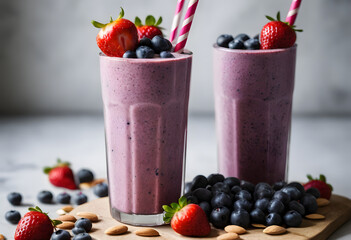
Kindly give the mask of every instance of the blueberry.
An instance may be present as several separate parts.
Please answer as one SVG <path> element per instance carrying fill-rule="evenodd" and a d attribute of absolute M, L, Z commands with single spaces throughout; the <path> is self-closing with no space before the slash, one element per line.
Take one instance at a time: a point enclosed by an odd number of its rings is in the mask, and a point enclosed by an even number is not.
<path fill-rule="evenodd" d="M 82 218 L 78 219 L 75 223 L 75 227 L 78 228 L 83 228 L 86 232 L 90 232 L 91 228 L 92 228 L 92 224 L 90 220 L 85 218 Z"/>
<path fill-rule="evenodd" d="M 229 42 L 230 42 L 235 39 L 233 37 L 232 35 L 225 34 L 220 35 L 217 39 L 217 44 L 218 46 L 228 48 L 228 46 Z"/>
<path fill-rule="evenodd" d="M 46 190 L 39 192 L 37 196 L 39 202 L 44 203 L 52 203 L 53 198 L 53 194 L 49 191 L 44 191 Z"/>
<path fill-rule="evenodd" d="M 74 227 L 72 230 L 73 234 L 76 235 L 80 234 L 81 233 L 86 233 L 85 229 L 80 227 Z"/>
<path fill-rule="evenodd" d="M 200 202 L 199 205 L 204 211 L 205 212 L 207 217 L 209 218 L 211 213 L 212 209 L 210 205 L 207 201 L 202 201 L 204 202 Z"/>
<path fill-rule="evenodd" d="M 134 51 L 129 50 L 127 51 L 123 54 L 123 58 L 137 58 L 136 52 Z"/>
<path fill-rule="evenodd" d="M 187 182 L 186 184 L 185 182 L 184 194 L 190 193 L 191 191 L 192 183 L 191 182 Z"/>
<path fill-rule="evenodd" d="M 259 39 L 260 35 L 258 34 L 257 34 L 252 38 L 257 39 Z"/>
<path fill-rule="evenodd" d="M 145 46 L 141 46 L 137 48 L 136 51 L 137 58 L 153 58 L 155 53 L 153 49 L 149 47 Z"/>
<path fill-rule="evenodd" d="M 290 196 L 286 193 L 279 190 L 280 191 L 276 191 L 273 196 L 273 200 L 274 199 L 280 200 L 286 207 L 289 204 L 290 200 Z"/>
<path fill-rule="evenodd" d="M 253 183 L 243 180 L 241 182 L 241 187 L 243 190 L 247 190 L 248 192 L 253 193 L 255 188 L 255 185 Z"/>
<path fill-rule="evenodd" d="M 205 176 L 201 175 L 197 175 L 193 180 L 192 182 L 192 186 L 191 190 L 194 191 L 196 189 L 201 188 L 205 188 L 208 184 L 207 178 Z"/>
<path fill-rule="evenodd" d="M 80 192 L 75 196 L 74 200 L 77 205 L 80 205 L 86 203 L 88 199 L 86 195 L 81 192 Z"/>
<path fill-rule="evenodd" d="M 169 51 L 163 51 L 160 53 L 160 57 L 163 58 L 174 58 L 174 55 Z"/>
<path fill-rule="evenodd" d="M 300 200 L 301 196 L 301 192 L 295 187 L 291 186 L 286 186 L 282 188 L 281 191 L 284 192 L 289 195 L 290 199 L 293 200 Z"/>
<path fill-rule="evenodd" d="M 302 217 L 298 212 L 294 210 L 289 210 L 283 217 L 283 219 L 285 223 L 288 227 L 299 227 L 301 225 L 302 221 Z"/>
<path fill-rule="evenodd" d="M 239 34 L 234 38 L 237 40 L 242 40 L 240 41 L 244 42 L 249 39 L 251 38 L 246 34 L 242 33 L 243 34 Z"/>
<path fill-rule="evenodd" d="M 296 187 L 300 192 L 302 197 L 303 195 L 304 197 L 305 191 L 305 190 L 303 186 L 301 186 L 303 185 L 297 182 L 292 182 L 290 183 L 286 186 L 291 186 Z"/>
<path fill-rule="evenodd" d="M 221 208 L 217 208 L 213 209 L 210 215 L 210 222 L 217 228 L 223 228 L 228 225 L 230 216 L 230 210 L 226 207 L 219 207 Z"/>
<path fill-rule="evenodd" d="M 273 201 L 272 199 L 268 205 L 268 208 L 267 209 L 269 213 L 277 213 L 281 215 L 284 212 L 285 208 L 284 204 L 279 200 L 275 199 L 273 199 Z"/>
<path fill-rule="evenodd" d="M 259 192 L 265 189 L 271 191 L 273 190 L 271 186 L 267 183 L 263 182 L 261 182 L 257 184 L 256 183 L 255 190 L 253 191 L 258 192 Z"/>
<path fill-rule="evenodd" d="M 217 182 L 217 183 L 213 185 L 211 190 L 213 195 L 217 194 L 215 193 L 223 192 L 229 194 L 231 191 L 228 185 L 227 185 L 222 182 Z"/>
<path fill-rule="evenodd" d="M 249 39 L 244 42 L 244 45 L 246 49 L 251 50 L 256 50 L 260 49 L 260 43 L 258 39 L 251 38 L 253 39 Z"/>
<path fill-rule="evenodd" d="M 252 207 L 252 203 L 245 199 L 240 199 L 234 202 L 234 210 L 238 210 L 243 209 L 249 212 L 250 211 Z"/>
<path fill-rule="evenodd" d="M 318 207 L 316 200 L 316 199 L 312 194 L 308 194 L 309 193 L 305 194 L 301 199 L 301 204 L 303 205 L 305 209 L 305 213 L 307 214 L 311 214 L 316 212 Z"/>
<path fill-rule="evenodd" d="M 194 196 L 199 200 L 199 202 L 205 201 L 210 202 L 212 197 L 212 192 L 207 189 L 203 188 L 199 188 L 195 190 L 192 194 Z"/>
<path fill-rule="evenodd" d="M 224 207 L 230 208 L 232 205 L 232 201 L 230 195 L 229 195 L 225 193 L 222 192 L 218 193 L 214 196 L 213 196 L 211 200 L 211 204 L 212 208 L 216 208 L 226 206 Z"/>
<path fill-rule="evenodd" d="M 282 223 L 282 219 L 280 215 L 276 213 L 271 213 L 266 216 L 266 224 L 267 226 L 274 225 L 281 225 Z"/>
<path fill-rule="evenodd" d="M 212 186 L 219 182 L 223 182 L 225 179 L 223 175 L 221 174 L 212 174 L 207 177 L 208 183 L 208 184 Z"/>
<path fill-rule="evenodd" d="M 236 225 L 240 226 L 244 228 L 248 228 L 250 223 L 250 215 L 247 211 L 243 209 L 238 209 L 240 210 L 233 211 L 231 214 L 230 218 L 230 222 L 232 225 Z"/>
<path fill-rule="evenodd" d="M 279 181 L 281 182 L 277 182 L 272 185 L 274 186 L 272 186 L 275 191 L 277 191 L 281 189 L 285 186 L 286 186 L 287 183 L 284 181 Z"/>
<path fill-rule="evenodd" d="M 312 195 L 316 198 L 320 198 L 320 191 L 316 188 L 312 187 L 308 189 L 307 188 L 306 193 L 308 193 Z"/>
<path fill-rule="evenodd" d="M 93 181 L 94 180 L 94 176 L 93 172 L 87 169 L 82 169 L 77 172 L 77 176 L 79 180 L 80 183 L 89 182 Z"/>
<path fill-rule="evenodd" d="M 241 40 L 236 39 L 232 40 L 230 43 L 229 41 L 228 48 L 233 49 L 244 49 L 245 47 L 244 48 L 244 44 Z"/>
<path fill-rule="evenodd" d="M 12 204 L 12 205 L 17 206 L 21 204 L 22 198 L 21 194 L 16 192 L 11 192 L 13 193 L 9 193 L 7 196 L 8 201 Z"/>
<path fill-rule="evenodd" d="M 249 192 L 245 190 L 243 190 L 239 191 L 235 196 L 236 201 L 237 200 L 241 199 L 245 199 L 249 201 L 253 200 L 252 199 L 252 195 Z"/>
<path fill-rule="evenodd" d="M 71 238 L 71 236 L 68 231 L 62 230 L 57 230 L 57 231 L 53 233 L 50 239 L 51 240 L 70 240 Z"/>
<path fill-rule="evenodd" d="M 230 193 L 236 194 L 243 189 L 239 186 L 233 186 L 230 191 L 232 192 Z"/>
<path fill-rule="evenodd" d="M 152 43 L 152 47 L 155 52 L 156 53 L 160 53 L 164 51 L 171 51 L 171 46 L 172 46 L 170 42 L 166 39 L 159 35 L 158 35 L 154 37 L 153 37 L 151 41 Z"/>
<path fill-rule="evenodd" d="M 199 202 L 197 198 L 191 194 L 190 193 L 188 197 L 187 195 L 187 200 L 194 204 L 198 204 Z"/>
<path fill-rule="evenodd" d="M 304 206 L 300 203 L 294 200 L 295 201 L 291 201 L 288 205 L 289 210 L 293 210 L 297 211 L 300 215 L 304 216 L 305 214 L 305 210 Z"/>
<path fill-rule="evenodd" d="M 268 212 L 268 207 L 270 200 L 266 198 L 262 198 L 262 199 L 257 200 L 255 203 L 254 207 L 257 208 L 261 209 L 264 212 Z"/>
<path fill-rule="evenodd" d="M 71 199 L 71 197 L 68 193 L 64 192 L 62 193 L 61 193 L 56 196 L 56 200 L 58 203 L 65 204 L 69 204 Z"/>
<path fill-rule="evenodd" d="M 74 235 L 76 236 L 72 239 L 75 240 L 92 240 L 91 236 L 87 233 L 81 233 L 77 235 Z"/>
<path fill-rule="evenodd" d="M 146 37 L 142 38 L 139 42 L 139 46 L 147 46 L 151 48 L 152 48 L 152 44 L 151 39 L 150 39 Z"/>
<path fill-rule="evenodd" d="M 19 220 L 21 219 L 21 215 L 18 211 L 14 210 L 9 210 L 11 211 L 6 212 L 5 217 L 7 221 L 13 224 L 18 224 Z"/>
<path fill-rule="evenodd" d="M 93 191 L 96 196 L 100 197 L 104 197 L 108 196 L 108 186 L 107 184 L 103 182 L 104 183 L 96 184 L 98 185 L 94 186 Z"/>
<path fill-rule="evenodd" d="M 261 209 L 257 208 L 256 208 L 250 212 L 250 216 L 252 224 L 253 223 L 258 223 L 265 224 L 265 214 Z"/>
<path fill-rule="evenodd" d="M 240 186 L 240 180 L 238 178 L 232 177 L 228 177 L 224 179 L 223 183 L 227 185 L 230 189 L 231 188 L 235 186 Z"/>
<path fill-rule="evenodd" d="M 254 197 L 257 201 L 257 199 L 267 198 L 271 198 L 273 196 L 274 192 L 273 190 L 264 188 L 265 189 L 259 189 L 259 191 L 255 191 L 254 193 Z"/>

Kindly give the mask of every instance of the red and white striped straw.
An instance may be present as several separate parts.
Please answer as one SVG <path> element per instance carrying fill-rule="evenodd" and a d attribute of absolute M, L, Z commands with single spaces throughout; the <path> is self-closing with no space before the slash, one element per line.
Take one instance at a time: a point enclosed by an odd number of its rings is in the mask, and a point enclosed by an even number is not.
<path fill-rule="evenodd" d="M 171 32 L 170 37 L 170 39 L 169 39 L 172 44 L 176 44 L 176 41 L 178 29 L 180 22 L 182 12 L 185 0 L 178 0 L 176 9 L 172 24 Z"/>
<path fill-rule="evenodd" d="M 300 5 L 302 1 L 303 0 L 293 0 L 287 16 L 286 18 L 286 22 L 287 22 L 292 26 L 294 25 L 298 12 Z"/>
<path fill-rule="evenodd" d="M 184 50 L 187 40 L 192 23 L 194 16 L 198 3 L 199 0 L 190 0 L 187 11 L 185 15 L 183 23 L 182 28 L 179 35 L 176 46 L 175 47 L 174 52 L 181 52 Z"/>

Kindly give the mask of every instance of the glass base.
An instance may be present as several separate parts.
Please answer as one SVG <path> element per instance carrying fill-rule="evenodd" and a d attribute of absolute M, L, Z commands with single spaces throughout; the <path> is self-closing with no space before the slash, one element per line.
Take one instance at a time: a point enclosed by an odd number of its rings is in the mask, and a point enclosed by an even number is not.
<path fill-rule="evenodd" d="M 132 225 L 139 226 L 158 226 L 163 225 L 165 224 L 163 220 L 163 213 L 160 214 L 146 215 L 131 214 L 122 212 L 114 208 L 111 208 L 111 214 L 113 218 L 120 222 Z"/>

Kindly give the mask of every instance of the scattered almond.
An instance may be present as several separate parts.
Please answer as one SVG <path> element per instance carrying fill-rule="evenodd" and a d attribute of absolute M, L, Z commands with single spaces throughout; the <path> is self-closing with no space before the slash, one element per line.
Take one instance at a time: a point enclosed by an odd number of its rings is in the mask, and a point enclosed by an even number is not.
<path fill-rule="evenodd" d="M 75 224 L 72 222 L 63 222 L 55 227 L 57 227 L 57 228 L 61 229 L 65 229 L 65 230 L 74 228 Z"/>
<path fill-rule="evenodd" d="M 66 215 L 59 216 L 59 217 L 55 219 L 65 222 L 76 222 L 77 219 L 73 216 L 71 215 L 66 214 Z"/>
<path fill-rule="evenodd" d="M 116 225 L 118 226 L 111 227 L 105 230 L 105 234 L 110 235 L 120 235 L 126 233 L 128 231 L 128 227 L 124 225 Z"/>
<path fill-rule="evenodd" d="M 328 199 L 322 198 L 318 198 L 316 199 L 318 207 L 321 207 L 329 205 L 330 201 Z"/>
<path fill-rule="evenodd" d="M 235 240 L 239 239 L 239 235 L 236 233 L 235 233 L 229 232 L 231 233 L 226 233 L 221 235 L 217 237 L 217 240 Z"/>
<path fill-rule="evenodd" d="M 80 189 L 87 189 L 91 188 L 91 184 L 89 183 L 85 183 L 87 182 L 83 183 L 80 183 L 79 186 Z"/>
<path fill-rule="evenodd" d="M 96 179 L 91 182 L 90 183 L 91 187 L 92 187 L 96 185 L 101 183 L 106 182 L 106 179 L 100 178 L 101 179 Z"/>
<path fill-rule="evenodd" d="M 246 229 L 240 226 L 234 225 L 229 225 L 224 228 L 224 229 L 227 233 L 231 233 L 242 234 L 246 233 Z"/>
<path fill-rule="evenodd" d="M 262 229 L 266 228 L 266 226 L 262 224 L 256 224 L 255 223 L 251 224 L 253 227 L 258 228 L 264 228 Z"/>
<path fill-rule="evenodd" d="M 66 212 L 68 213 L 72 211 L 74 209 L 73 206 L 69 205 L 65 205 L 67 206 L 63 206 L 61 209 Z"/>
<path fill-rule="evenodd" d="M 68 212 L 65 211 L 61 209 L 58 209 L 56 212 L 57 214 L 61 216 L 62 215 L 64 215 L 68 213 Z"/>
<path fill-rule="evenodd" d="M 277 235 L 284 234 L 287 230 L 283 227 L 276 225 L 272 225 L 268 227 L 266 227 L 263 231 L 263 233 L 271 235 Z"/>
<path fill-rule="evenodd" d="M 150 228 L 143 228 L 139 229 L 136 231 L 135 232 L 136 235 L 140 236 L 151 237 L 155 236 L 159 236 L 159 232 L 157 230 Z"/>
<path fill-rule="evenodd" d="M 76 215 L 82 218 L 84 218 L 88 219 L 92 222 L 97 222 L 98 220 L 98 216 L 96 214 L 89 212 L 78 212 Z"/>
<path fill-rule="evenodd" d="M 320 214 L 308 214 L 310 215 L 306 215 L 305 218 L 313 220 L 320 220 L 325 219 L 325 216 Z"/>
<path fill-rule="evenodd" d="M 0 240 L 4 240 L 7 239 L 3 236 L 5 235 L 0 234 Z"/>

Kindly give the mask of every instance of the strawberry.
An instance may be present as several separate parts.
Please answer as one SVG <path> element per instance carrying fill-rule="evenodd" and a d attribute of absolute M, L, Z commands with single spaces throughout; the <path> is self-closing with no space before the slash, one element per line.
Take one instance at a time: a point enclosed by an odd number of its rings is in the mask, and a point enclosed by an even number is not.
<path fill-rule="evenodd" d="M 137 28 L 139 39 L 139 41 L 143 38 L 145 37 L 151 39 L 155 36 L 159 35 L 162 36 L 163 36 L 163 34 L 161 30 L 163 28 L 159 27 L 158 27 L 162 22 L 162 17 L 159 17 L 159 18 L 156 23 L 156 19 L 152 16 L 150 15 L 146 17 L 145 21 L 145 25 L 142 24 L 142 22 L 139 17 L 136 17 L 135 20 L 135 24 Z"/>
<path fill-rule="evenodd" d="M 51 236 L 56 225 L 63 223 L 57 220 L 52 220 L 48 217 L 47 213 L 43 213 L 41 209 L 38 206 L 34 208 L 29 208 L 29 212 L 25 214 L 18 224 L 15 232 L 14 239 L 17 240 L 49 240 Z"/>
<path fill-rule="evenodd" d="M 305 184 L 304 185 L 305 190 L 309 189 L 309 188 L 313 187 L 318 189 L 320 193 L 320 197 L 323 198 L 330 199 L 333 188 L 331 185 L 326 182 L 326 178 L 325 176 L 321 174 L 319 179 L 313 179 L 311 175 L 307 175 L 307 177 L 310 181 Z"/>
<path fill-rule="evenodd" d="M 171 223 L 171 227 L 172 227 L 174 231 L 182 235 L 189 236 L 195 236 L 202 237 L 206 236 L 210 234 L 211 228 L 204 211 L 201 207 L 195 204 L 189 204 L 188 200 L 183 195 L 179 200 L 179 204 L 173 203 L 169 206 L 163 204 L 163 209 L 166 211 L 164 219 L 165 223 Z"/>
<path fill-rule="evenodd" d="M 73 190 L 77 189 L 77 185 L 76 185 L 73 172 L 70 167 L 70 163 L 66 162 L 62 162 L 59 158 L 57 161 L 57 165 L 53 167 L 45 167 L 43 172 L 49 175 L 49 180 L 54 186 L 61 187 Z"/>
<path fill-rule="evenodd" d="M 280 12 L 278 12 L 277 16 L 277 20 L 271 17 L 267 16 L 265 17 L 271 21 L 271 22 L 267 23 L 263 28 L 260 35 L 261 49 L 267 49 L 288 48 L 292 46 L 293 46 L 296 40 L 296 33 L 294 32 L 301 32 L 303 31 L 299 29 L 295 29 L 295 26 L 291 26 L 286 22 L 282 22 L 280 19 Z"/>
<path fill-rule="evenodd" d="M 97 44 L 101 51 L 108 56 L 115 57 L 122 57 L 125 52 L 129 50 L 135 50 L 137 46 L 138 42 L 138 35 L 136 27 L 133 22 L 123 18 L 124 12 L 122 7 L 118 19 L 113 20 L 111 16 L 110 23 L 104 24 L 94 21 L 91 23 L 96 27 L 101 29 L 98 34 L 96 38 Z"/>

